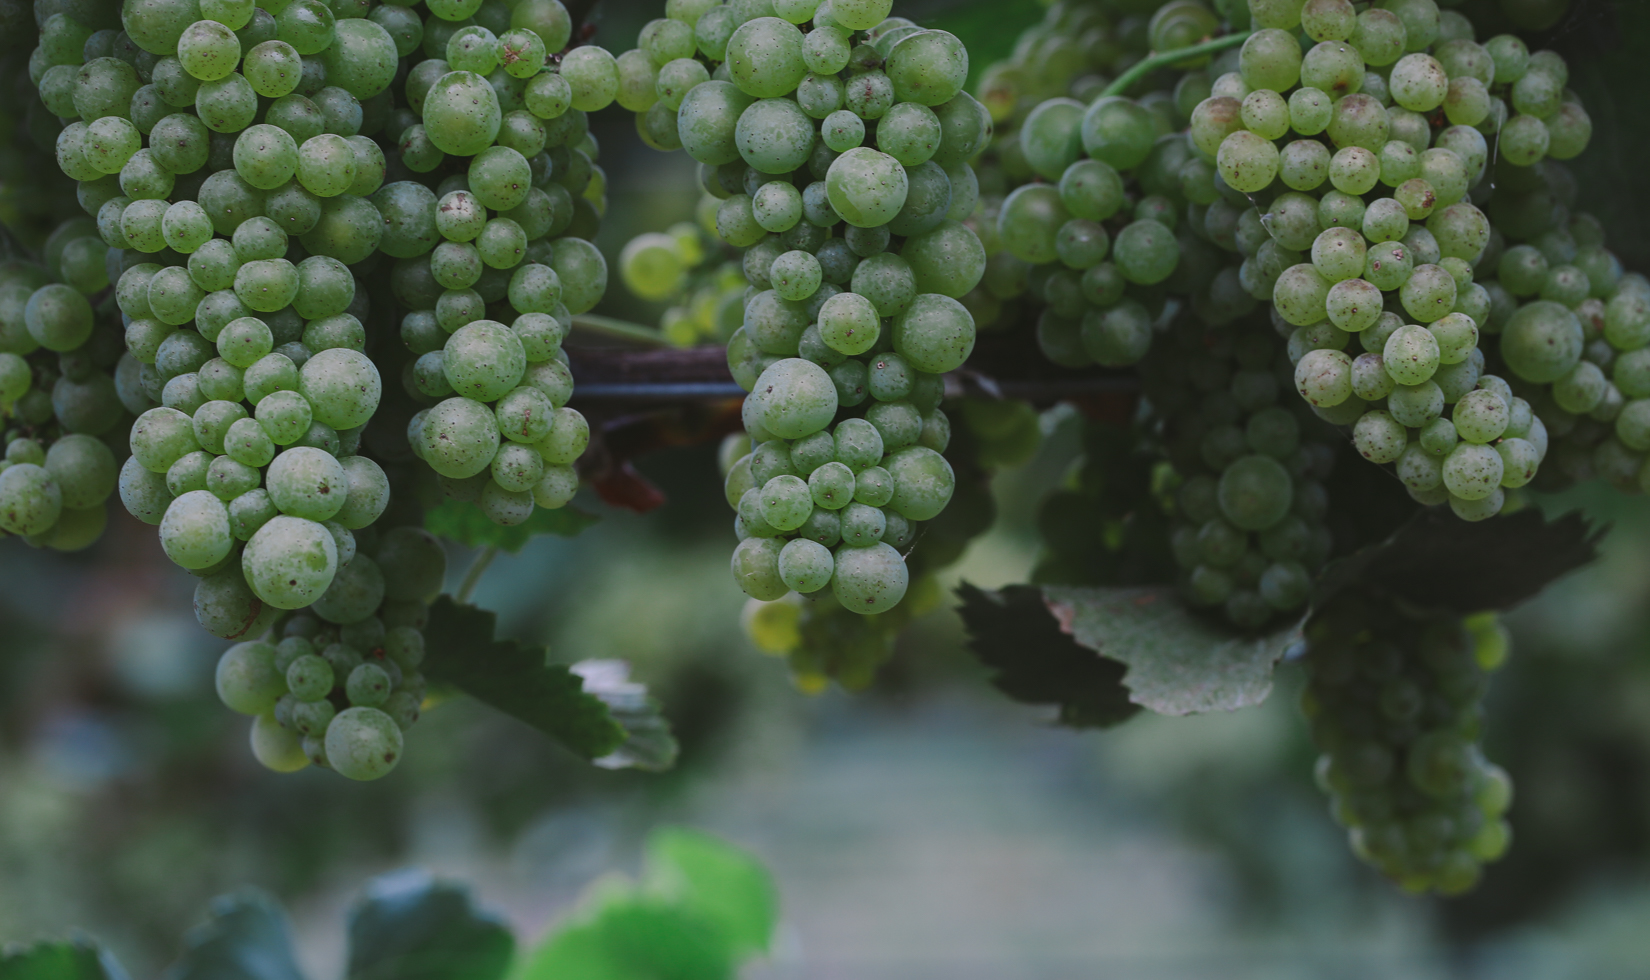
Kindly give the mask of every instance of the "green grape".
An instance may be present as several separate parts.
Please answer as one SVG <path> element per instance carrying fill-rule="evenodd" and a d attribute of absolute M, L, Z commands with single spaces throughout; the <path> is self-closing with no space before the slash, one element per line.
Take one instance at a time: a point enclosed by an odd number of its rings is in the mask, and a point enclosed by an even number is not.
<path fill-rule="evenodd" d="M 1320 408 L 1333 408 L 1347 401 L 1352 395 L 1353 374 L 1351 358 L 1340 350 L 1318 349 L 1306 353 L 1296 365 L 1294 379 L 1297 390 L 1310 405 Z"/>
<path fill-rule="evenodd" d="M 276 447 L 266 431 L 255 419 L 243 418 L 232 423 L 224 437 L 224 444 L 226 455 L 248 466 L 264 467 L 274 458 Z"/>
<path fill-rule="evenodd" d="M 1468 393 L 1459 400 L 1455 407 L 1452 420 L 1459 438 L 1465 443 L 1482 444 L 1494 442 L 1505 432 L 1510 420 L 1509 407 L 1499 396 L 1492 392 L 1480 389 Z"/>
<path fill-rule="evenodd" d="M 272 351 L 274 344 L 272 333 L 267 325 L 261 320 L 248 316 L 233 320 L 220 331 L 216 341 L 219 356 L 233 366 L 245 369 Z"/>
<path fill-rule="evenodd" d="M 1392 198 L 1383 198 L 1375 201 L 1366 209 L 1361 229 L 1364 236 L 1368 241 L 1378 243 L 1400 241 L 1408 233 L 1410 221 L 1402 205 Z"/>
<path fill-rule="evenodd" d="M 1331 323 L 1340 330 L 1356 333 L 1367 330 L 1375 325 L 1383 312 L 1381 292 L 1374 285 L 1363 279 L 1348 279 L 1332 285 L 1326 297 L 1325 306 Z"/>
<path fill-rule="evenodd" d="M 342 348 L 321 351 L 305 362 L 299 373 L 299 390 L 312 404 L 315 419 L 340 431 L 357 428 L 369 420 L 377 408 L 382 388 L 378 372 L 372 361 L 360 352 Z"/>
<path fill-rule="evenodd" d="M 1218 498 L 1222 514 L 1235 526 L 1243 530 L 1256 531 L 1272 526 L 1288 514 L 1293 499 L 1289 475 L 1275 459 L 1264 455 L 1243 456 L 1226 468 L 1219 479 Z"/>
<path fill-rule="evenodd" d="M 250 185 L 261 190 L 270 190 L 280 186 L 292 178 L 298 166 L 299 156 L 297 144 L 285 131 L 271 125 L 257 125 L 244 130 L 236 139 L 234 150 L 235 171 Z"/>
<path fill-rule="evenodd" d="M 1365 267 L 1366 255 L 1366 246 L 1362 235 L 1350 229 L 1337 227 L 1328 229 L 1317 237 L 1312 246 L 1311 255 L 1312 265 L 1325 280 L 1331 283 L 1337 283 L 1358 277 Z"/>
<path fill-rule="evenodd" d="M 1396 290 L 1403 286 L 1411 277 L 1413 269 L 1409 251 L 1401 242 L 1384 242 L 1368 247 L 1363 278 L 1383 290 Z"/>
<path fill-rule="evenodd" d="M 844 153 L 832 163 L 825 181 L 831 206 L 849 224 L 864 227 L 873 227 L 887 223 L 895 218 L 905 203 L 909 187 L 906 171 L 892 156 L 865 147 L 856 147 Z"/>
<path fill-rule="evenodd" d="M 1431 323 L 1445 316 L 1454 308 L 1457 297 L 1457 287 L 1454 277 L 1440 266 L 1425 263 L 1416 267 L 1399 290 L 1405 310 L 1420 323 Z"/>
<path fill-rule="evenodd" d="M 1376 410 L 1364 413 L 1353 427 L 1354 448 L 1365 458 L 1378 465 L 1396 461 L 1403 453 L 1407 437 L 1405 427 L 1386 411 Z"/>
<path fill-rule="evenodd" d="M 459 397 L 446 399 L 429 411 L 420 432 L 420 456 L 442 475 L 457 479 L 468 478 L 486 470 L 499 446 L 499 430 L 493 414 L 482 404 L 471 399 Z"/>
<path fill-rule="evenodd" d="M 338 713 L 326 726 L 325 749 L 327 762 L 336 771 L 347 778 L 364 781 L 381 778 L 393 770 L 400 758 L 403 746 L 402 730 L 389 715 L 373 707 L 355 706 Z"/>
<path fill-rule="evenodd" d="M 607 271 L 605 260 L 597 249 L 586 240 L 565 236 L 553 241 L 551 260 L 548 264 L 555 270 L 563 288 L 562 302 L 573 315 L 584 313 L 593 308 L 606 291 Z"/>
<path fill-rule="evenodd" d="M 313 411 L 306 399 L 298 393 L 289 391 L 272 392 L 260 401 L 255 410 L 255 417 L 276 447 L 289 446 L 297 442 L 309 432 L 313 421 Z M 278 506 L 286 513 L 289 509 L 283 505 L 279 494 L 274 494 Z M 311 516 L 306 513 L 298 516 Z M 327 518 L 311 518 L 321 520 Z"/>
<path fill-rule="evenodd" d="M 203 207 L 192 201 L 180 201 L 168 207 L 162 219 L 162 233 L 168 246 L 180 253 L 191 254 L 213 237 L 212 221 Z"/>
<path fill-rule="evenodd" d="M 171 195 L 175 182 L 173 175 L 162 169 L 149 150 L 138 150 L 127 159 L 120 172 L 120 184 L 123 195 L 136 200 L 158 200 Z M 97 175 L 94 167 L 92 171 L 76 179 L 94 179 Z"/>
<path fill-rule="evenodd" d="M 1451 313 L 1427 326 L 1438 342 L 1441 364 L 1456 364 L 1465 361 L 1476 347 L 1479 336 L 1477 326 L 1471 317 L 1461 313 Z"/>
<path fill-rule="evenodd" d="M 174 563 L 189 569 L 203 569 L 217 564 L 230 554 L 233 541 L 229 526 L 227 509 L 217 497 L 203 489 L 186 491 L 171 502 L 159 525 L 160 540 L 167 555 Z"/>
<path fill-rule="evenodd" d="M 796 301 L 804 300 L 817 290 L 821 281 L 821 272 L 818 260 L 810 253 L 798 250 L 785 253 L 775 260 L 770 272 L 770 277 L 774 288 L 781 298 Z"/>
<path fill-rule="evenodd" d="M 36 344 L 53 351 L 69 351 L 79 347 L 91 337 L 93 326 L 92 310 L 85 296 L 71 287 L 60 284 L 49 284 L 34 291 L 29 297 L 22 313 L 28 334 Z"/>
<path fill-rule="evenodd" d="M 1081 334 L 1083 348 L 1090 358 L 1103 366 L 1112 367 L 1128 366 L 1139 362 L 1145 355 L 1151 343 L 1152 331 L 1150 319 L 1143 307 L 1135 303 L 1125 303 L 1106 309 L 1091 309 L 1083 315 Z"/>
<path fill-rule="evenodd" d="M 295 172 L 299 184 L 309 193 L 322 198 L 333 197 L 348 192 L 354 184 L 357 174 L 357 160 L 355 148 L 345 137 L 332 134 L 324 134 L 310 139 L 297 149 Z"/>
<path fill-rule="evenodd" d="M 248 715 L 260 715 L 272 710 L 279 697 L 288 692 L 285 677 L 274 668 L 275 647 L 263 642 L 242 642 L 230 647 L 218 660 L 215 675 L 215 683 L 219 699 L 233 711 Z"/>
<path fill-rule="evenodd" d="M 742 590 L 754 598 L 769 601 L 780 598 L 790 591 L 779 571 L 779 558 L 784 545 L 772 537 L 750 537 L 740 542 L 732 555 L 732 569 L 735 580 Z"/>
<path fill-rule="evenodd" d="M 560 72 L 571 88 L 570 106 L 577 111 L 594 111 L 605 107 L 614 101 L 619 87 L 619 75 L 616 60 L 605 49 L 592 45 L 575 48 L 564 56 Z"/>
<path fill-rule="evenodd" d="M 32 535 L 44 533 L 57 523 L 63 511 L 62 492 L 50 470 L 35 463 L 13 462 L 0 472 L 0 530 L 22 535 Z"/>
<path fill-rule="evenodd" d="M 909 584 L 909 575 L 902 556 L 888 544 L 878 543 L 867 547 L 842 547 L 835 554 L 835 570 L 831 583 L 833 593 L 846 609 L 864 615 L 880 612 L 897 605 L 904 596 Z"/>
<path fill-rule="evenodd" d="M 815 125 L 795 102 L 786 99 L 770 98 L 752 103 L 739 117 L 735 130 L 735 143 L 742 157 L 750 166 L 763 173 L 784 174 L 797 169 L 807 162 L 815 140 Z"/>
<path fill-rule="evenodd" d="M 1285 146 L 1279 156 L 1279 175 L 1286 186 L 1298 191 L 1308 191 L 1318 188 L 1329 177 L 1331 160 L 1330 152 L 1318 140 L 1294 140 Z"/>
<path fill-rule="evenodd" d="M 973 349 L 975 333 L 973 319 L 963 305 L 950 297 L 932 293 L 916 295 L 908 310 L 893 319 L 893 341 L 896 351 L 918 370 L 939 374 L 954 370 L 964 362 Z M 822 320 L 821 333 L 826 332 Z"/>
<path fill-rule="evenodd" d="M 85 160 L 92 168 L 103 174 L 119 174 L 131 156 L 142 147 L 142 133 L 128 120 L 112 116 L 93 121 L 87 128 L 82 145 L 82 153 Z"/>
<path fill-rule="evenodd" d="M 257 488 L 261 479 L 258 470 L 222 455 L 212 460 L 208 467 L 206 477 L 206 488 L 226 504 Z M 235 531 L 235 514 L 230 512 L 231 532 Z"/>
<path fill-rule="evenodd" d="M 771 233 L 781 233 L 795 227 L 802 218 L 804 211 L 803 197 L 792 184 L 782 180 L 775 180 L 762 185 L 750 199 L 751 214 L 757 225 Z"/>
<path fill-rule="evenodd" d="M 1571 311 L 1558 304 L 1543 300 L 1530 303 L 1519 310 L 1502 329 L 1500 350 L 1510 369 L 1522 379 L 1539 383 L 1554 381 L 1568 373 L 1579 362 L 1584 342 L 1584 335 L 1579 322 Z M 1622 384 L 1620 362 L 1618 360 L 1617 385 Z"/>
<path fill-rule="evenodd" d="M 796 358 L 788 358 L 776 362 L 761 373 L 751 397 L 757 399 L 759 419 L 764 428 L 781 438 L 799 438 L 818 431 L 829 424 L 838 406 L 836 390 L 829 375 L 816 364 Z"/>
<path fill-rule="evenodd" d="M 449 37 L 445 50 L 445 58 L 451 70 L 472 72 L 485 76 L 500 65 L 498 41 L 493 32 L 484 27 L 472 25 L 461 27 Z"/>
<path fill-rule="evenodd" d="M 1382 355 L 1385 368 L 1397 384 L 1413 386 L 1430 380 L 1440 364 L 1440 349 L 1437 337 L 1427 328 L 1411 324 L 1400 327 L 1387 339 Z"/>
<path fill-rule="evenodd" d="M 245 181 L 232 168 L 215 172 L 205 180 L 196 198 L 211 218 L 215 231 L 221 235 L 230 235 L 246 219 L 260 215 L 264 211 L 265 195 Z"/>
<path fill-rule="evenodd" d="M 834 557 L 828 547 L 814 540 L 797 539 L 787 542 L 781 549 L 778 560 L 778 569 L 781 579 L 788 588 L 799 593 L 813 593 L 829 585 L 835 569 Z"/>
<path fill-rule="evenodd" d="M 879 543 L 886 532 L 887 524 L 885 512 L 877 507 L 857 502 L 851 502 L 838 513 L 839 533 L 845 550 L 871 547 Z"/>
<path fill-rule="evenodd" d="M 424 124 L 431 142 L 443 152 L 461 156 L 472 156 L 487 148 L 497 135 L 502 119 L 497 95 L 485 78 L 472 72 L 456 71 L 441 76 L 431 87 L 425 98 L 423 112 Z"/>

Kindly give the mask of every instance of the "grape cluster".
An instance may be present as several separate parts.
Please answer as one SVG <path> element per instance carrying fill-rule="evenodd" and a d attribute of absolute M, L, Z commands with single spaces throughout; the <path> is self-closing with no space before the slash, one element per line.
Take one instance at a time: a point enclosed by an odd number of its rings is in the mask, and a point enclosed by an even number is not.
<path fill-rule="evenodd" d="M 105 319 L 101 324 L 86 294 L 103 286 L 102 243 L 83 234 L 86 229 L 70 221 L 49 237 L 60 267 L 77 285 L 53 282 L 47 269 L 18 262 L 0 272 L 0 418 L 6 419 L 4 459 L 0 461 L 0 532 L 23 536 L 30 544 L 68 551 L 87 547 L 100 537 L 107 521 L 105 502 L 115 488 L 120 463 L 113 449 L 101 439 L 118 428 L 130 395 L 117 389 L 114 373 L 122 352 L 119 333 Z"/>
<path fill-rule="evenodd" d="M 969 398 L 958 402 L 958 434 L 944 452 L 959 475 L 956 491 L 945 512 L 922 527 L 921 548 L 909 550 L 905 561 L 911 581 L 905 600 L 886 612 L 864 616 L 851 611 L 823 590 L 810 596 L 793 592 L 771 601 L 749 598 L 742 619 L 747 635 L 759 651 L 786 658 L 795 684 L 804 693 L 821 694 L 833 679 L 846 690 L 861 690 L 872 684 L 878 669 L 892 656 L 897 638 L 910 621 L 939 606 L 943 594 L 935 573 L 958 560 L 972 540 L 990 528 L 996 515 L 988 484 L 989 472 L 1000 467 L 1021 465 L 1036 453 L 1042 439 L 1036 413 L 1022 401 Z M 748 440 L 733 435 L 724 448 L 724 470 L 730 470 L 740 460 Z"/>
<path fill-rule="evenodd" d="M 1126 67 L 1135 46 L 1173 47 L 1182 32 L 1174 15 L 1153 17 L 1150 31 L 1134 36 L 1094 4 L 1052 7 L 1046 21 L 1023 32 L 1010 59 L 985 71 L 978 92 L 1001 128 L 982 168 L 983 210 L 974 223 L 990 256 L 981 288 L 965 299 L 983 325 L 1013 322 L 1003 311 L 1025 298 L 1044 302 L 1036 316 L 1038 345 L 1050 361 L 1068 368 L 1138 364 L 1151 344 L 1154 324 L 1169 293 L 1191 293 L 1181 255 L 1189 246 L 1176 230 L 1182 202 L 1177 170 L 1187 156 L 1180 141 L 1162 138 L 1179 128 L 1168 93 L 1159 91 L 1137 101 L 1106 95 L 1108 71 Z M 1193 40 L 1216 29 L 1220 21 L 1201 5 L 1170 5 L 1165 14 L 1195 14 Z"/>
<path fill-rule="evenodd" d="M 743 420 L 756 448 L 728 472 L 727 497 L 738 512 L 733 574 L 748 595 L 763 600 L 825 591 L 850 610 L 871 615 L 897 606 L 910 583 L 902 549 L 946 507 L 957 481 L 942 453 L 949 439 L 941 375 L 960 366 L 974 347 L 975 323 L 957 298 L 975 288 L 985 259 L 976 235 L 958 221 L 976 206 L 975 178 L 966 163 L 990 133 L 986 111 L 962 90 L 968 55 L 956 37 L 888 16 L 891 0 L 797 0 L 780 4 L 739 3 L 679 3 L 642 29 L 636 49 L 617 58 L 620 103 L 636 111 L 643 138 L 662 149 L 681 147 L 699 162 L 702 186 L 720 201 L 715 222 L 720 239 L 743 252 L 747 292 L 742 325 L 727 342 L 730 370 L 747 392 Z"/>
<path fill-rule="evenodd" d="M 1497 151 L 1508 164 L 1528 167 L 1548 152 L 1567 159 L 1583 149 L 1591 127 L 1578 104 L 1559 112 L 1562 62 L 1548 51 L 1530 56 L 1519 39 L 1505 35 L 1477 45 L 1464 18 L 1442 18 L 1431 4 L 1389 4 L 1355 15 L 1350 5 L 1316 4 L 1295 24 L 1266 24 L 1245 42 L 1229 91 L 1214 92 L 1195 111 L 1191 133 L 1231 188 L 1253 194 L 1283 183 L 1260 222 L 1269 236 L 1246 263 L 1245 281 L 1257 294 L 1269 286 L 1276 315 L 1294 328 L 1290 340 L 1300 394 L 1332 421 L 1351 425 L 1359 454 L 1378 464 L 1392 463 L 1417 500 L 1449 504 L 1463 519 L 1482 519 L 1501 511 L 1505 492 L 1532 480 L 1547 448 L 1544 426 L 1528 412 L 1512 418 L 1511 392 L 1487 367 L 1477 344 L 1493 313 L 1492 296 L 1474 273 L 1493 243 L 1490 219 L 1467 198 L 1489 172 L 1490 148 L 1484 134 L 1497 135 Z M 1298 26 L 1318 42 L 1303 54 L 1283 28 Z M 1554 105 L 1538 104 L 1528 92 L 1552 87 Z M 1343 350 L 1354 333 L 1365 352 L 1354 358 Z M 1508 119 L 1504 94 L 1518 113 Z"/>
<path fill-rule="evenodd" d="M 1479 743 L 1487 675 L 1506 659 L 1508 638 L 1491 613 L 1466 619 L 1420 613 L 1383 594 L 1343 594 L 1315 613 L 1306 630 L 1305 664 L 1310 683 L 1301 700 L 1321 756 L 1316 767 L 1319 784 L 1332 797 L 1334 818 L 1349 831 L 1353 852 L 1411 891 L 1459 894 L 1476 884 L 1482 864 L 1499 858 L 1510 843 L 1510 829 L 1503 817 L 1511 802 L 1511 783 L 1505 771 L 1484 759 Z"/>
<path fill-rule="evenodd" d="M 317 603 L 287 617 L 269 639 L 239 642 L 222 654 L 215 673 L 218 696 L 232 710 L 254 717 L 250 738 L 254 756 L 273 771 L 291 772 L 313 763 L 355 780 L 377 779 L 395 768 L 403 751 L 403 732 L 418 720 L 427 684 L 418 669 L 425 655 L 422 629 L 427 619 L 427 603 L 439 593 L 445 573 L 445 553 L 430 534 L 414 527 L 401 526 L 367 536 L 365 548 L 340 569 L 337 581 Z M 197 609 L 205 597 L 197 593 Z"/>
<path fill-rule="evenodd" d="M 1315 573 L 1328 560 L 1334 542 L 1325 523 L 1329 500 L 1324 484 L 1334 467 L 1336 433 L 1286 394 L 1292 375 L 1280 343 L 1265 324 L 1248 320 L 1206 337 L 1200 325 L 1183 319 L 1172 331 L 1176 349 L 1157 352 L 1142 367 L 1142 381 L 1155 421 L 1161 421 L 1165 450 L 1179 480 L 1169 540 L 1187 601 L 1194 606 L 1220 608 L 1231 623 L 1244 630 L 1260 629 L 1278 614 L 1297 613 L 1307 604 Z"/>
<path fill-rule="evenodd" d="M 1640 352 L 1650 341 L 1650 285 L 1641 274 L 1624 272 L 1618 259 L 1605 247 L 1603 228 L 1592 214 L 1571 213 L 1576 181 L 1561 164 L 1550 161 L 1527 169 L 1503 168 L 1490 210 L 1498 229 L 1506 229 L 1505 247 L 1495 258 L 1497 280 L 1489 284 L 1497 311 L 1491 321 L 1500 334 L 1499 354 L 1506 367 L 1513 416 L 1533 415 L 1550 445 L 1550 462 L 1536 475 L 1535 487 L 1555 490 L 1596 476 L 1622 492 L 1642 493 L 1646 485 L 1645 454 L 1650 447 L 1650 410 L 1649 355 Z"/>
<path fill-rule="evenodd" d="M 626 244 L 619 257 L 621 279 L 632 294 L 650 302 L 671 302 L 660 319 L 660 330 L 671 343 L 684 347 L 703 342 L 725 343 L 743 323 L 745 291 L 749 285 L 740 262 L 727 260 L 725 245 L 716 237 L 715 216 L 720 202 L 707 193 L 701 196 L 697 224 L 683 221 L 662 232 L 643 233 Z"/>
<path fill-rule="evenodd" d="M 382 529 L 391 479 L 360 444 L 384 394 L 379 364 L 395 366 L 374 325 L 395 322 L 412 359 L 400 371 L 404 389 L 427 407 L 406 428 L 411 450 L 439 474 L 442 488 L 503 524 L 524 521 L 536 505 L 562 506 L 579 485 L 571 465 L 589 440 L 584 418 L 565 406 L 573 387 L 561 340 L 606 289 L 606 265 L 592 244 L 606 190 L 584 111 L 607 104 L 589 93 L 593 53 L 568 52 L 570 18 L 558 0 L 431 3 L 427 18 L 404 5 L 163 1 L 38 10 L 40 40 L 27 69 L 45 112 L 57 169 L 74 181 L 86 217 L 65 222 L 46 242 L 53 279 L 9 269 L 0 300 L 0 400 L 46 434 L 41 387 L 50 381 L 61 437 L 52 445 L 16 440 L 0 502 L 14 503 L 20 532 L 66 544 L 90 519 L 79 517 L 113 466 L 76 434 L 113 426 L 123 406 L 136 416 L 117 486 L 128 511 L 157 527 L 166 555 L 198 576 L 196 616 L 209 633 L 239 642 L 220 665 L 220 692 L 230 707 L 256 715 L 254 753 L 278 770 L 314 761 L 355 779 L 381 777 L 399 760 L 401 731 L 418 716 L 424 606 L 440 588 L 441 549 L 416 527 L 417 505 Z M 105 356 L 89 299 L 111 285 L 126 343 Z M 21 359 L 37 346 L 60 353 L 57 375 Z M 388 280 L 375 309 L 366 280 Z"/>

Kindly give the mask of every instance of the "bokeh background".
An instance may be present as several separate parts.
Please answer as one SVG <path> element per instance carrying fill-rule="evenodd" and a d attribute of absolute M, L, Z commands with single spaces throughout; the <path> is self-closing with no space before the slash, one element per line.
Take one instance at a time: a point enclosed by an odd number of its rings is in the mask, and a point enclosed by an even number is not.
<path fill-rule="evenodd" d="M 1268 703 L 1236 714 L 1183 719 L 1142 716 L 1106 733 L 1057 729 L 1043 712 L 1003 700 L 965 650 L 959 619 L 947 608 L 915 622 L 871 692 L 804 697 L 792 688 L 784 661 L 758 654 L 738 626 L 743 599 L 725 569 L 733 539 L 711 445 L 660 452 L 637 462 L 670 503 L 645 517 L 579 500 L 603 520 L 577 539 L 542 538 L 492 564 L 474 595 L 509 635 L 545 642 L 556 660 L 622 657 L 662 700 L 682 742 L 681 765 L 668 775 L 594 771 L 519 723 L 460 699 L 428 712 L 396 774 L 376 784 L 353 784 L 314 770 L 286 777 L 263 771 L 246 751 L 244 719 L 223 710 L 212 693 L 212 666 L 222 646 L 192 623 L 192 579 L 165 560 L 152 531 L 115 509 L 107 535 L 89 551 L 66 556 L 0 540 L 0 941 L 89 931 L 143 978 L 163 969 L 210 896 L 246 884 L 270 890 L 292 909 L 302 962 L 314 979 L 341 972 L 344 910 L 369 876 L 415 863 L 464 882 L 530 941 L 565 914 L 597 875 L 635 868 L 642 835 L 664 821 L 705 827 L 753 850 L 775 871 L 785 918 L 775 955 L 747 973 L 772 978 L 899 980 L 998 978 L 1494 977 L 1498 980 L 1643 976 L 1650 883 L 1650 505 L 1586 488 L 1540 504 L 1615 524 L 1599 559 L 1512 615 L 1516 652 L 1491 691 L 1488 751 L 1516 781 L 1513 850 L 1469 897 L 1448 901 L 1407 898 L 1351 857 L 1310 777 L 1312 753 L 1295 704 L 1300 678 L 1286 666 Z M 1650 34 L 1650 5 L 1638 0 L 1584 0 L 1541 41 L 1565 53 L 1598 131 L 1579 167 L 1583 204 L 1605 220 L 1612 248 L 1634 269 L 1650 268 L 1643 164 L 1650 121 L 1639 79 Z M 611 263 L 631 236 L 691 218 L 698 195 L 690 160 L 645 149 L 625 112 L 593 118 L 612 200 L 599 241 Z M 944 578 L 991 587 L 1024 580 L 1037 557 L 1036 503 L 1065 476 L 1078 452 L 1075 418 L 1053 409 L 1036 459 L 995 479 L 998 522 Z M 1037 0 L 914 0 L 895 11 L 964 36 L 978 71 L 1043 12 Z M 623 51 L 663 0 L 606 0 L 594 41 Z M 654 323 L 661 310 L 625 296 L 616 278 L 601 313 Z M 454 547 L 450 588 L 474 555 Z"/>

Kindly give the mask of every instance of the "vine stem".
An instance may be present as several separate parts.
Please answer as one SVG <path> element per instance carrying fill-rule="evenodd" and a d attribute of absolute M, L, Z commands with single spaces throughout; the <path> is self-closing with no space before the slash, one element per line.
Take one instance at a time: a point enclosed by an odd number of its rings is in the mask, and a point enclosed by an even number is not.
<path fill-rule="evenodd" d="M 498 554 L 498 548 L 494 546 L 488 546 L 480 552 L 469 568 L 455 596 L 456 601 L 462 604 L 468 602 L 483 575 Z"/>
<path fill-rule="evenodd" d="M 1103 90 L 1100 98 L 1122 95 L 1138 80 L 1156 69 L 1172 65 L 1193 57 L 1221 51 L 1244 42 L 1253 32 L 1245 31 L 1218 38 L 1188 47 L 1151 55 L 1132 66 Z"/>
<path fill-rule="evenodd" d="M 587 314 L 573 315 L 574 327 L 613 338 L 637 342 L 656 347 L 664 347 L 673 346 L 660 330 L 609 317 Z"/>

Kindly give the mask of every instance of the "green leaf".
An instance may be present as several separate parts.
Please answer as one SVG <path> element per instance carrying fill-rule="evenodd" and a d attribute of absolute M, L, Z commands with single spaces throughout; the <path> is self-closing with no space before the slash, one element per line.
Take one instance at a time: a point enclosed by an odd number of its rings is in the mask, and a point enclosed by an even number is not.
<path fill-rule="evenodd" d="M 995 672 L 991 682 L 1006 695 L 1024 703 L 1057 705 L 1059 723 L 1071 727 L 1109 727 L 1123 722 L 1139 711 L 1122 683 L 1124 666 L 1096 655 L 1076 642 L 1051 614 L 1040 589 L 1018 584 L 993 593 L 963 582 L 957 590 L 962 602 L 959 612 L 969 633 L 969 646 L 973 653 Z"/>
<path fill-rule="evenodd" d="M 613 718 L 625 730 L 625 740 L 617 749 L 592 761 L 596 766 L 609 769 L 636 768 L 652 771 L 666 771 L 676 763 L 679 747 L 657 701 L 649 696 L 645 684 L 629 680 L 629 665 L 620 660 L 581 660 L 570 669 L 582 679 L 584 692 L 601 700 L 608 708 Z"/>
<path fill-rule="evenodd" d="M 348 931 L 350 945 L 347 977 L 351 980 L 496 980 L 507 973 L 514 953 L 514 937 L 502 921 L 473 907 L 467 888 L 438 882 L 422 870 L 412 869 L 379 877 L 369 883 L 363 897 L 350 914 Z"/>
<path fill-rule="evenodd" d="M 599 676 L 593 684 L 565 665 L 549 664 L 545 647 L 495 637 L 496 614 L 442 596 L 433 604 L 425 631 L 426 655 L 423 671 L 432 680 L 448 684 L 546 733 L 575 753 L 608 768 L 666 766 L 675 760 L 674 742 L 666 723 L 642 685 L 630 683 L 621 671 L 614 683 L 612 668 L 594 671 Z M 616 712 L 602 699 L 604 694 L 620 707 Z"/>
<path fill-rule="evenodd" d="M 736 955 L 766 953 L 778 916 L 778 895 L 767 869 L 750 854 L 714 836 L 685 828 L 667 827 L 652 832 L 647 843 L 647 871 L 642 887 L 651 894 L 673 902 L 714 923 Z"/>
<path fill-rule="evenodd" d="M 425 512 L 424 528 L 439 536 L 473 547 L 493 546 L 512 553 L 518 552 L 534 535 L 549 534 L 570 537 L 576 536 L 597 521 L 598 517 L 571 505 L 554 509 L 536 507 L 527 521 L 513 526 L 498 525 L 485 516 L 475 504 L 454 500 L 448 500 Z"/>
<path fill-rule="evenodd" d="M 20 946 L 0 951 L 0 980 L 127 980 L 128 975 L 112 954 L 94 941 L 84 937 L 77 937 L 70 941 L 44 941 L 28 946 Z"/>
<path fill-rule="evenodd" d="M 661 828 L 648 837 L 646 876 L 639 887 L 617 878 L 600 879 L 587 891 L 578 913 L 525 960 L 513 980 L 730 980 L 741 959 L 767 951 L 777 916 L 777 898 L 771 879 L 763 866 L 747 853 L 715 837 L 682 828 Z"/>
<path fill-rule="evenodd" d="M 278 901 L 259 890 L 246 890 L 213 899 L 209 907 L 210 920 L 185 934 L 185 953 L 163 975 L 163 980 L 303 980 L 294 956 L 286 917 Z"/>
<path fill-rule="evenodd" d="M 1447 508 L 1427 508 L 1417 514 L 1385 540 L 1330 565 L 1321 576 L 1313 600 L 1319 606 L 1346 587 L 1374 587 L 1420 607 L 1462 614 L 1508 609 L 1535 595 L 1551 581 L 1597 558 L 1597 544 L 1609 528 L 1591 527 L 1578 512 L 1548 522 L 1534 507 L 1478 522 L 1459 521 Z"/>
<path fill-rule="evenodd" d="M 1261 703 L 1271 691 L 1273 666 L 1299 635 L 1299 624 L 1259 637 L 1238 636 L 1194 614 L 1178 598 L 1173 587 L 1118 588 L 1048 587 L 1042 590 L 1052 613 L 1079 644 L 1129 667 L 1122 681 L 1130 691 L 1130 700 L 1159 714 L 1180 715 L 1241 708 Z"/>
<path fill-rule="evenodd" d="M 732 952 L 711 921 L 664 900 L 635 896 L 608 902 L 594 918 L 562 928 L 534 953 L 514 980 L 732 980 L 735 961 Z"/>

